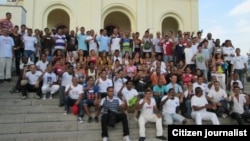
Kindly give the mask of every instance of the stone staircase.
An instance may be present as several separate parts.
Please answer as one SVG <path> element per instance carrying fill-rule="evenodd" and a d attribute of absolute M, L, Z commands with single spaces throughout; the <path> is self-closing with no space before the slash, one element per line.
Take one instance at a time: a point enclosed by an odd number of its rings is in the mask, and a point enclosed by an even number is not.
<path fill-rule="evenodd" d="M 73 115 L 63 115 L 64 109 L 63 107 L 58 107 L 58 98 L 43 100 L 38 100 L 32 97 L 25 100 L 21 99 L 21 93 L 10 94 L 9 91 L 14 84 L 17 78 L 14 77 L 13 81 L 9 83 L 7 81 L 0 85 L 0 141 L 101 141 L 101 123 L 87 123 L 87 118 L 85 115 L 83 124 L 77 123 L 77 117 Z M 129 115 L 129 119 L 130 137 L 132 141 L 137 141 L 139 136 L 139 132 L 138 123 L 134 119 L 132 115 Z M 115 128 L 109 128 L 109 141 L 122 141 L 122 124 L 118 123 Z M 151 141 L 159 141 L 155 138 L 156 132 L 154 123 L 146 123 L 146 140 Z M 237 124 L 229 118 L 225 119 L 220 119 L 221 124 Z M 189 119 L 188 124 L 193 125 L 194 121 Z M 167 129 L 165 126 L 164 131 L 164 135 L 167 136 Z M 204 124 L 211 124 L 211 122 L 204 122 Z"/>

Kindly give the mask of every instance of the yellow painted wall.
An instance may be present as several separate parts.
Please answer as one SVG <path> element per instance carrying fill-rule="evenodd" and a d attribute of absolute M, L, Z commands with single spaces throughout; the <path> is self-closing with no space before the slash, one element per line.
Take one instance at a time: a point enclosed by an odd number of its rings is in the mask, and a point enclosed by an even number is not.
<path fill-rule="evenodd" d="M 70 19 L 69 28 L 74 30 L 76 26 L 83 26 L 87 29 L 94 29 L 97 31 L 104 26 L 105 17 L 111 13 L 117 11 L 126 14 L 130 21 L 131 25 L 131 29 L 133 32 L 138 31 L 142 33 L 148 28 L 150 28 L 152 32 L 162 31 L 162 23 L 166 17 L 172 17 L 178 22 L 178 26 L 180 30 L 185 31 L 198 31 L 199 27 L 198 20 L 198 0 L 22 0 L 18 4 L 22 5 L 27 11 L 26 19 L 26 23 L 28 27 L 34 28 L 38 28 L 42 29 L 48 26 L 47 17 L 52 10 L 58 9 L 62 9 L 69 15 Z M 63 17 L 58 16 L 56 20 L 63 20 Z"/>

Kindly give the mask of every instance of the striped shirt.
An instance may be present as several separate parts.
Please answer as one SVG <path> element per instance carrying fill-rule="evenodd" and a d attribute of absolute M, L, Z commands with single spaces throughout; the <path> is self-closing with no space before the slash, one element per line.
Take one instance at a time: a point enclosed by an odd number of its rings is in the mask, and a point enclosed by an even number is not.
<path fill-rule="evenodd" d="M 13 23 L 10 21 L 6 19 L 1 19 L 0 22 L 0 35 L 3 34 L 2 31 L 4 29 L 8 29 L 6 30 L 11 31 L 13 28 Z"/>
<path fill-rule="evenodd" d="M 102 99 L 100 105 L 103 107 L 102 112 L 103 113 L 107 113 L 108 109 L 115 112 L 121 112 L 120 107 L 120 106 L 122 103 L 122 102 L 119 98 L 115 97 L 114 97 L 111 99 L 110 99 L 107 97 L 103 98 Z"/>
<path fill-rule="evenodd" d="M 66 42 L 67 40 L 66 41 L 66 36 L 64 35 L 55 35 L 55 49 L 65 49 Z"/>

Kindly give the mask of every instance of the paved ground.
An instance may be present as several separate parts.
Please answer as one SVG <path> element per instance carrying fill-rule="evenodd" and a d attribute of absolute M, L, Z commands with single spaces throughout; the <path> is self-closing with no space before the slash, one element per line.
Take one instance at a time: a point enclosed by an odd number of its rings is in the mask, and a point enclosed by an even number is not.
<path fill-rule="evenodd" d="M 9 91 L 14 84 L 17 78 L 14 77 L 13 81 L 9 83 L 6 82 L 0 85 L 0 108 L 1 106 L 0 115 L 0 141 L 101 141 L 101 127 L 100 123 L 87 123 L 87 117 L 84 118 L 84 123 L 80 125 L 77 121 L 77 117 L 70 115 L 63 115 L 64 111 L 62 107 L 58 107 L 58 98 L 43 100 L 39 100 L 32 98 L 32 94 L 29 94 L 29 99 L 21 100 L 21 93 L 10 94 Z M 133 141 L 138 140 L 138 133 L 139 135 L 138 123 L 134 119 L 131 114 L 129 117 L 130 136 Z M 114 129 L 109 128 L 110 137 L 110 141 L 118 141 L 122 140 L 122 126 L 120 122 Z M 146 136 L 148 141 L 158 141 L 155 138 L 156 131 L 155 130 L 155 125 L 149 122 L 146 126 Z M 221 124 L 237 124 L 230 119 L 220 119 Z M 250 93 L 250 84 L 247 84 L 246 89 L 247 92 Z M 194 120 L 189 120 L 187 124 L 194 124 Z M 168 136 L 167 135 L 167 128 L 164 128 L 164 135 Z M 204 124 L 211 124 L 211 122 L 204 122 Z"/>

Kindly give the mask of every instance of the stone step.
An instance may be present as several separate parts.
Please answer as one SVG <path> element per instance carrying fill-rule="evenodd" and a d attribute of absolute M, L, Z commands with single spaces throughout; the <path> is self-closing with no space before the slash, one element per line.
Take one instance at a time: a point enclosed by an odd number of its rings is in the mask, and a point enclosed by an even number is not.
<path fill-rule="evenodd" d="M 42 100 L 38 99 L 40 100 L 36 99 L 28 99 L 24 100 L 20 99 L 0 99 L 0 106 L 39 106 L 42 105 L 40 106 L 56 105 L 56 107 L 59 103 L 59 101 L 56 97 L 55 99 L 50 99 Z"/>
<path fill-rule="evenodd" d="M 50 132 L 75 131 L 83 131 L 96 130 L 96 131 L 100 130 L 101 122 L 97 123 L 93 122 L 94 123 L 89 123 L 87 122 L 87 118 L 85 118 L 83 123 L 81 124 L 77 122 L 77 117 L 72 115 L 65 115 L 67 116 L 57 114 L 47 115 L 39 114 L 41 115 L 33 114 L 30 114 L 26 115 L 20 115 L 15 118 L 13 117 L 4 116 L 0 118 L 1 126 L 0 130 L 0 134 L 9 134 L 30 133 Z M 224 125 L 236 125 L 236 122 L 231 119 L 220 119 L 221 124 Z M 129 119 L 129 127 L 132 129 L 139 129 L 138 122 L 132 119 Z M 111 128 L 111 130 L 116 130 L 122 129 L 122 123 L 120 122 L 118 123 L 117 123 L 114 129 Z M 155 127 L 155 123 L 149 123 L 151 122 L 147 123 L 145 127 L 147 128 L 154 129 Z M 211 121 L 203 121 L 204 126 L 205 125 L 212 125 Z M 195 124 L 194 120 L 188 120 L 188 125 L 193 125 Z M 5 120 L 4 119 L 4 118 L 10 118 Z M 164 127 L 165 129 L 168 127 Z"/>
<path fill-rule="evenodd" d="M 48 141 L 83 141 L 84 139 L 88 139 L 91 141 L 99 141 L 102 139 L 101 134 L 101 130 L 90 130 L 88 131 L 76 131 L 56 132 L 51 132 L 31 133 L 11 134 L 0 135 L 1 139 L 1 140 L 5 140 L 12 141 L 10 140 L 17 141 L 41 141 L 45 140 Z M 123 136 L 122 129 L 116 130 L 110 129 L 109 131 L 108 129 L 109 135 L 109 141 L 118 141 L 122 140 Z M 154 129 L 146 128 L 146 136 L 148 141 L 160 141 L 156 139 L 155 138 L 156 134 L 156 130 Z M 133 141 L 134 141 L 138 140 L 139 136 L 139 130 L 137 129 L 130 129 L 130 139 Z M 167 136 L 167 130 L 164 130 L 164 135 Z"/>
<path fill-rule="evenodd" d="M 1 106 L 0 115 L 13 114 L 33 114 L 38 113 L 36 114 L 45 113 L 62 113 L 64 112 L 64 108 L 63 108 L 56 106 L 46 106 L 48 105 L 44 106 L 43 105 L 31 106 L 13 106 L 9 105 L 9 106 L 4 105 L 6 106 Z"/>

